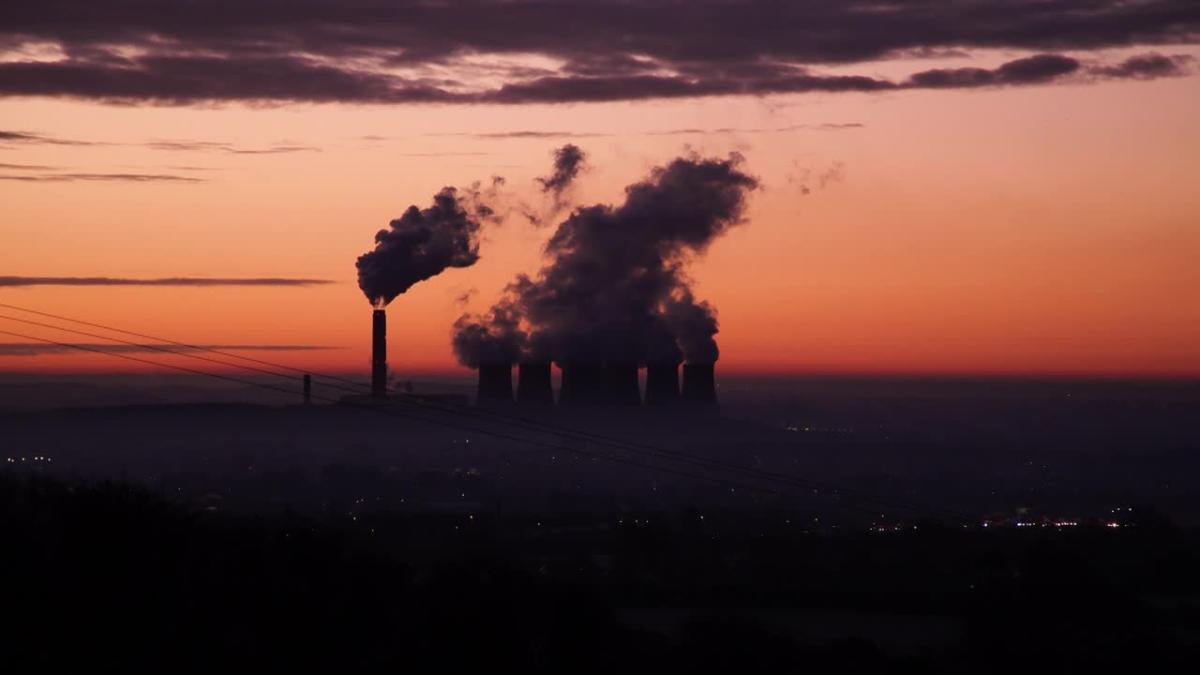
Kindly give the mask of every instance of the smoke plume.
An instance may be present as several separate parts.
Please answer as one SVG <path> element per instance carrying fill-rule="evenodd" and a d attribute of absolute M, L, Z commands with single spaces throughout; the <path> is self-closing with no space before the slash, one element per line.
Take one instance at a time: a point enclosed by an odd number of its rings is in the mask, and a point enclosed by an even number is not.
<path fill-rule="evenodd" d="M 601 204 L 578 208 L 562 221 L 544 248 L 549 262 L 534 276 L 520 274 L 488 317 L 463 317 L 455 326 L 454 343 L 459 360 L 467 366 L 481 362 L 481 354 L 512 354 L 511 339 L 524 340 L 518 351 L 527 359 L 540 352 L 559 363 L 634 364 L 688 361 L 711 364 L 717 357 L 715 310 L 707 303 L 694 300 L 685 267 L 719 237 L 741 221 L 748 192 L 756 188 L 758 181 L 742 171 L 743 158 L 736 153 L 725 159 L 705 159 L 694 155 L 682 157 L 654 170 L 646 180 L 627 186 L 624 202 L 616 206 Z"/>
<path fill-rule="evenodd" d="M 492 217 L 493 210 L 479 199 L 481 194 L 476 186 L 463 192 L 447 186 L 434 196 L 433 205 L 423 210 L 411 205 L 403 216 L 390 222 L 389 227 L 375 234 L 375 248 L 357 258 L 358 283 L 367 298 L 377 307 L 385 306 L 413 285 L 441 273 L 448 267 L 469 267 L 478 260 L 478 235 L 482 220 Z"/>
<path fill-rule="evenodd" d="M 570 205 L 571 197 L 571 189 L 580 173 L 586 169 L 586 153 L 576 145 L 568 143 L 554 150 L 551 174 L 535 179 L 546 198 L 546 204 L 539 206 L 532 206 L 520 201 L 516 202 L 516 208 L 530 224 L 540 227 L 550 222 Z"/>
<path fill-rule="evenodd" d="M 584 165 L 585 156 L 583 152 L 578 146 L 568 143 L 555 150 L 553 170 L 551 175 L 537 179 L 542 186 L 543 191 L 552 194 L 557 200 L 576 178 Z"/>
<path fill-rule="evenodd" d="M 675 336 L 682 354 L 691 363 L 715 363 L 719 356 L 719 350 L 715 339 L 718 329 L 715 309 L 707 302 L 696 302 L 689 288 L 684 288 L 673 298 L 666 302 L 663 313 L 667 325 Z"/>
<path fill-rule="evenodd" d="M 476 369 L 482 364 L 511 364 L 519 361 L 526 336 L 520 328 L 520 314 L 509 303 L 500 302 L 485 316 L 464 315 L 455 322 L 452 344 L 454 352 L 463 365 Z"/>
<path fill-rule="evenodd" d="M 844 162 L 836 161 L 826 169 L 818 172 L 810 168 L 801 168 L 798 162 L 793 159 L 793 166 L 797 170 L 793 173 L 789 172 L 786 177 L 787 182 L 798 186 L 800 194 L 806 196 L 810 194 L 815 190 L 823 190 L 829 186 L 844 181 L 846 174 L 846 168 Z"/>

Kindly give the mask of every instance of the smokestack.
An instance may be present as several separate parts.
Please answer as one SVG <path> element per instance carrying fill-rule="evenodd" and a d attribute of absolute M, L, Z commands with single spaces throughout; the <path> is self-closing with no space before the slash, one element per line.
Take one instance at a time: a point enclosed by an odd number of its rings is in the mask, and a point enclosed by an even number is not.
<path fill-rule="evenodd" d="M 665 406 L 677 404 L 680 398 L 678 364 L 650 364 L 647 368 L 647 375 L 645 401 L 647 406 Z"/>
<path fill-rule="evenodd" d="M 606 369 L 608 389 L 607 394 L 608 402 L 617 405 L 624 405 L 637 406 L 641 404 L 641 397 L 638 380 L 638 368 L 636 364 L 610 364 Z"/>
<path fill-rule="evenodd" d="M 685 363 L 683 369 L 682 399 L 690 404 L 708 405 L 715 406 L 717 402 L 714 374 L 714 363 Z"/>
<path fill-rule="evenodd" d="M 609 388 L 605 370 L 602 366 L 592 364 L 569 364 L 563 370 L 563 382 L 560 397 L 560 403 L 569 406 L 588 406 L 601 404 L 607 401 Z"/>
<path fill-rule="evenodd" d="M 521 405 L 553 405 L 554 399 L 551 377 L 551 366 L 549 362 L 540 363 L 520 363 L 518 369 L 517 402 Z"/>
<path fill-rule="evenodd" d="M 373 313 L 372 368 L 372 395 L 377 398 L 387 397 L 387 358 L 386 335 L 386 312 L 382 309 L 375 309 Z"/>
<path fill-rule="evenodd" d="M 477 397 L 477 405 L 509 404 L 513 403 L 512 378 L 512 365 L 507 363 L 482 363 L 479 368 L 479 377 Z"/>

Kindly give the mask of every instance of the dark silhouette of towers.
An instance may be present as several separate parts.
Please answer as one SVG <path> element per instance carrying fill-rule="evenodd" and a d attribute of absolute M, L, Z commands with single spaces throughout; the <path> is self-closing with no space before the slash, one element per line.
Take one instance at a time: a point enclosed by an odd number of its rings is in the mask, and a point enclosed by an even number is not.
<path fill-rule="evenodd" d="M 647 368 L 645 403 L 649 406 L 667 406 L 678 405 L 680 398 L 679 375 L 678 364 L 649 364 Z"/>
<path fill-rule="evenodd" d="M 372 396 L 380 398 L 387 396 L 387 357 L 386 334 L 386 312 L 382 309 L 375 309 L 373 313 L 372 332 L 372 371 L 371 384 Z"/>
<path fill-rule="evenodd" d="M 483 405 L 511 404 L 513 400 L 512 381 L 512 365 L 507 363 L 480 363 L 477 397 L 477 403 Z"/>
<path fill-rule="evenodd" d="M 551 366 L 549 362 L 538 362 L 536 363 L 520 363 L 518 367 L 517 401 L 519 405 L 544 406 L 554 405 L 554 398 L 551 377 Z"/>
<path fill-rule="evenodd" d="M 562 382 L 559 401 L 562 406 L 589 406 L 603 404 L 608 397 L 607 393 L 609 389 L 607 377 L 603 366 L 595 364 L 571 363 L 563 367 Z"/>
<path fill-rule="evenodd" d="M 605 369 L 605 376 L 607 381 L 606 402 L 611 404 L 637 406 L 641 404 L 641 396 L 638 379 L 638 368 L 636 364 L 610 364 Z"/>
<path fill-rule="evenodd" d="M 638 366 L 634 364 L 599 365 L 587 363 L 571 363 L 562 366 L 562 379 L 558 397 L 558 405 L 572 408 L 603 407 L 637 407 L 643 404 L 658 409 L 671 407 L 708 409 L 717 406 L 714 371 L 714 364 L 684 364 L 681 387 L 679 364 L 648 364 L 644 398 L 639 383 Z M 517 403 L 522 406 L 553 406 L 555 402 L 551 376 L 552 363 L 547 362 L 526 362 L 518 364 L 516 393 L 514 398 L 512 364 L 480 364 L 477 395 L 478 404 L 485 405 Z"/>
<path fill-rule="evenodd" d="M 571 406 L 622 405 L 636 406 L 641 404 L 641 394 L 638 379 L 638 368 L 636 364 L 614 364 L 606 365 L 569 363 L 563 370 L 563 378 L 559 404 Z"/>
<path fill-rule="evenodd" d="M 712 363 L 705 364 L 687 363 L 683 368 L 682 399 L 690 405 L 717 405 L 717 400 L 715 388 L 714 367 Z"/>

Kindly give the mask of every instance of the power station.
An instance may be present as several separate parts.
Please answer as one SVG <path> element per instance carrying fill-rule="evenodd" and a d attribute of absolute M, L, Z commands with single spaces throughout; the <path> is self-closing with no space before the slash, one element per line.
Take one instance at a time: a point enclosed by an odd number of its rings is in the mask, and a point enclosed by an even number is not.
<path fill-rule="evenodd" d="M 711 242 L 742 221 L 747 196 L 759 182 L 742 170 L 740 155 L 725 158 L 680 157 L 654 170 L 648 179 L 628 185 L 624 203 L 575 208 L 560 222 L 544 248 L 545 265 L 535 274 L 520 274 L 485 313 L 464 313 L 452 324 L 451 345 L 459 363 L 478 372 L 476 400 L 480 406 L 556 406 L 566 409 L 714 409 L 718 403 L 713 366 L 719 357 L 716 307 L 694 295 L 685 264 L 703 253 Z M 450 269 L 471 267 L 479 258 L 479 229 L 498 212 L 477 194 L 448 187 L 438 192 L 428 208 L 411 207 L 375 234 L 375 247 L 356 259 L 359 287 L 374 306 L 371 391 L 374 398 L 387 397 L 386 319 L 383 308 L 414 285 Z M 576 146 L 564 146 L 556 155 L 555 176 L 542 184 L 558 193 L 576 177 L 584 157 Z M 554 392 L 554 367 L 561 370 L 560 390 Z"/>
<path fill-rule="evenodd" d="M 681 387 L 678 363 L 646 364 L 645 392 L 643 396 L 639 375 L 640 366 L 633 363 L 571 363 L 561 366 L 561 385 L 556 399 L 553 387 L 552 364 L 547 361 L 517 363 L 489 362 L 479 363 L 476 402 L 480 406 L 512 406 L 547 408 L 556 404 L 564 408 L 583 409 L 598 407 L 633 408 L 641 406 L 657 409 L 710 409 L 718 407 L 713 363 L 684 363 Z M 374 309 L 372 316 L 371 397 L 384 400 L 388 396 L 387 321 L 385 309 Z M 513 371 L 516 365 L 517 379 L 514 393 Z"/>
<path fill-rule="evenodd" d="M 639 366 L 627 364 L 608 365 L 572 364 L 561 369 L 562 377 L 557 404 L 565 408 L 580 409 L 601 406 L 614 408 L 643 406 L 656 409 L 685 408 L 716 408 L 717 398 L 713 364 L 684 364 L 682 390 L 679 379 L 679 367 L 674 365 L 653 365 L 646 367 L 645 394 L 639 383 Z M 517 363 L 516 395 L 513 389 L 513 364 L 480 364 L 478 371 L 477 404 L 486 406 L 515 405 L 522 407 L 545 407 L 555 405 L 550 363 Z"/>
<path fill-rule="evenodd" d="M 599 365 L 595 364 L 569 364 L 561 368 L 561 384 L 556 403 L 563 408 L 582 409 L 597 407 L 676 409 L 716 408 L 717 396 L 713 364 L 684 364 L 682 389 L 680 385 L 678 365 L 652 365 L 645 367 L 645 394 L 639 383 L 639 366 L 632 364 Z M 515 405 L 522 407 L 547 407 L 555 404 L 550 363 L 517 363 L 517 380 L 514 398 L 513 379 L 513 364 L 499 363 L 481 364 L 478 370 L 477 404 L 486 406 Z"/>

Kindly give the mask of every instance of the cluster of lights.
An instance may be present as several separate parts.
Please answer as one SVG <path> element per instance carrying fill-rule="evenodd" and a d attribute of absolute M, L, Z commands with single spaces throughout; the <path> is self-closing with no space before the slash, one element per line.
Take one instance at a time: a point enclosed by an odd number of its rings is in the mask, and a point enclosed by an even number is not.
<path fill-rule="evenodd" d="M 1013 526 L 1024 529 L 1037 528 L 1054 528 L 1058 529 L 1079 527 L 1090 524 L 1075 519 L 1065 518 L 1054 519 L 1022 520 L 1011 522 Z M 1094 524 L 1109 528 L 1131 527 L 1129 523 L 1113 519 L 1106 519 Z M 991 526 L 1004 527 L 1009 521 L 985 521 L 980 523 L 981 527 L 987 528 Z M 1133 512 L 1133 508 L 1110 509 L 1110 513 L 1117 514 Z"/>
<path fill-rule="evenodd" d="M 633 519 L 632 522 L 633 524 L 638 526 L 645 525 L 650 525 L 650 519 L 642 519 Z M 622 526 L 625 522 L 624 518 L 618 519 L 617 523 Z M 703 520 L 704 516 L 700 515 L 698 519 Z M 538 526 L 542 525 L 539 521 Z"/>
<path fill-rule="evenodd" d="M 1077 527 L 1080 522 L 1072 520 L 1060 520 L 1049 522 L 1039 522 L 1019 521 L 1014 524 L 1018 527 L 1023 528 L 1040 527 L 1044 528 L 1049 527 L 1061 528 L 1072 527 Z M 984 523 L 983 526 L 987 527 L 989 523 Z"/>
<path fill-rule="evenodd" d="M 789 424 L 784 427 L 785 431 L 794 432 L 823 432 L 846 433 L 853 433 L 853 428 L 849 428 L 833 427 L 827 428 L 811 426 L 801 426 L 793 424 Z"/>
<path fill-rule="evenodd" d="M 51 457 L 47 456 L 34 456 L 30 458 L 22 457 L 17 458 L 11 457 L 6 457 L 6 463 L 23 463 L 28 461 L 37 462 L 49 462 L 53 461 Z"/>

